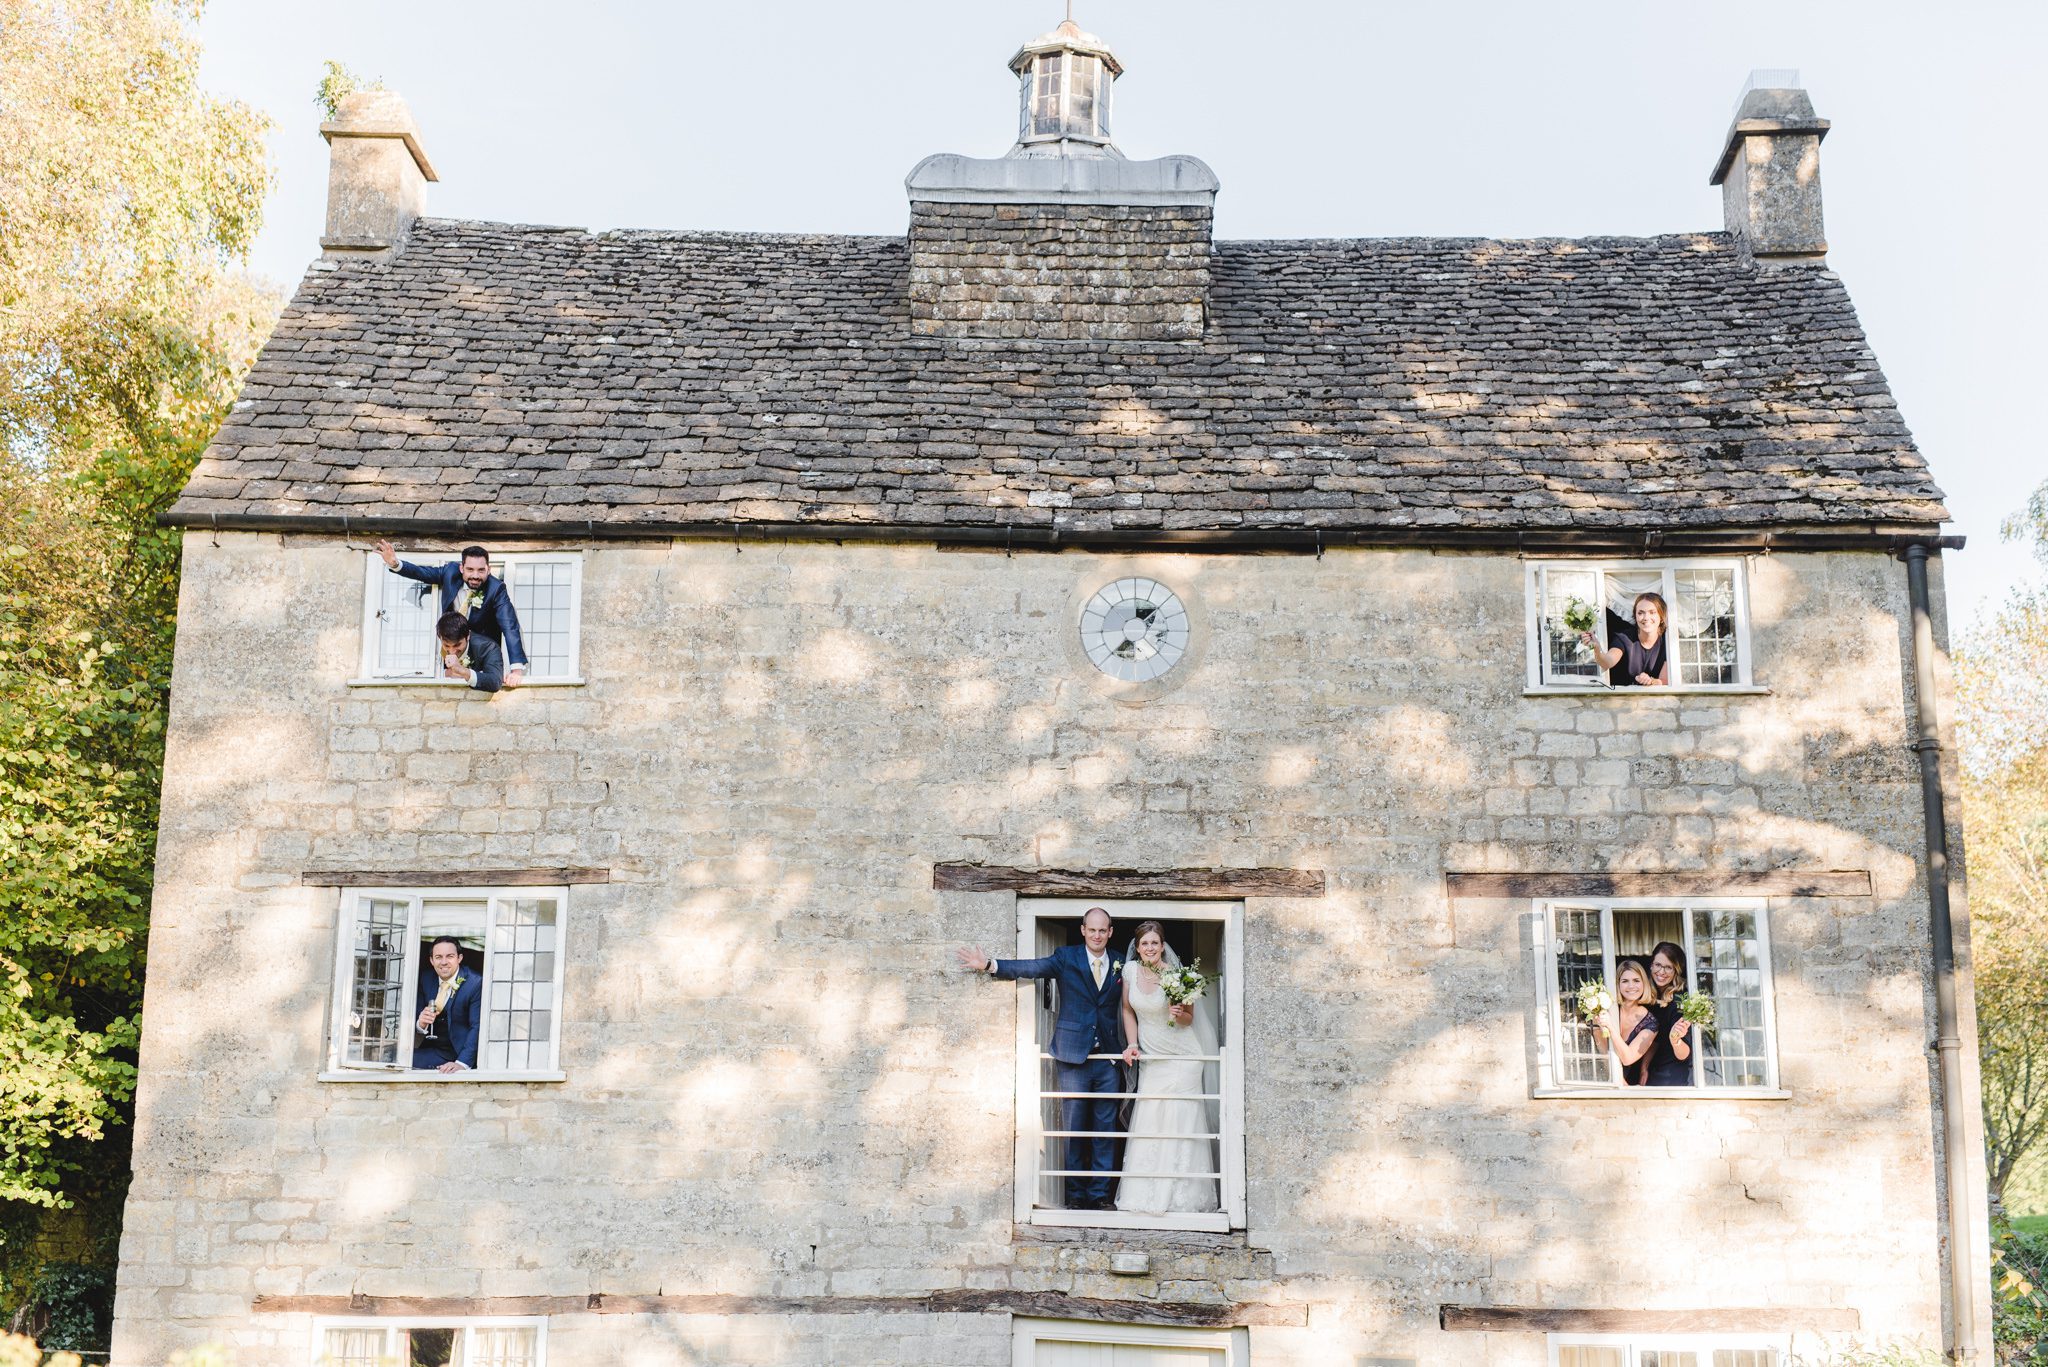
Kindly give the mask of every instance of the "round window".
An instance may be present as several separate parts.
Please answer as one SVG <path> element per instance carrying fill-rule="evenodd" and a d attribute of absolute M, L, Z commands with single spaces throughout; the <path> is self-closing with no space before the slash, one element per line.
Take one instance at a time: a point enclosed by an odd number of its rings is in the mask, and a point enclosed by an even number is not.
<path fill-rule="evenodd" d="M 1190 641 L 1190 624 L 1186 609 L 1172 590 L 1149 578 L 1122 578 L 1096 592 L 1083 609 L 1080 626 L 1081 645 L 1089 661 L 1112 678 L 1135 682 L 1154 680 L 1170 671 L 1186 654 Z"/>

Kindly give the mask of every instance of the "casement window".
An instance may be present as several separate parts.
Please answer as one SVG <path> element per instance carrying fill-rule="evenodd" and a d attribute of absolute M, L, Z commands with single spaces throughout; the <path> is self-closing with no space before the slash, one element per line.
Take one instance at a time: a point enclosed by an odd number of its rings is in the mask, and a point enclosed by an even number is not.
<path fill-rule="evenodd" d="M 1013 1367 L 1250 1367 L 1249 1332 L 1242 1328 L 1202 1329 L 1139 1326 L 1017 1318 L 1013 1322 Z"/>
<path fill-rule="evenodd" d="M 580 585 L 583 556 L 574 552 L 494 554 L 490 567 L 505 583 L 517 613 L 529 664 L 525 684 L 580 684 Z M 439 588 L 391 573 L 375 553 L 365 556 L 361 682 L 443 682 L 460 687 L 460 680 L 442 680 L 435 626 L 441 612 Z M 400 558 L 421 565 L 440 565 L 454 558 L 451 552 L 399 551 Z"/>
<path fill-rule="evenodd" d="M 566 888 L 343 889 L 341 904 L 334 1009 L 326 1079 L 349 1081 L 399 1077 L 411 1080 L 559 1079 L 560 1014 Z M 441 937 L 453 937 L 461 947 L 460 973 L 479 979 L 476 1068 L 446 1074 L 416 1065 L 415 1050 L 428 1042 L 417 1030 L 423 992 L 431 998 L 438 981 L 430 962 L 431 946 Z"/>
<path fill-rule="evenodd" d="M 1704 1336 L 1552 1335 L 1549 1341 L 1550 1367 L 1778 1367 L 1788 1359 L 1788 1343 L 1782 1335 L 1716 1335 Z"/>
<path fill-rule="evenodd" d="M 1669 687 L 1694 690 L 1748 689 L 1752 684 L 1746 580 L 1740 560 L 1705 560 L 1532 562 L 1527 568 L 1528 685 L 1536 690 L 1606 688 L 1610 677 L 1580 637 L 1578 628 L 1588 627 L 1601 648 L 1613 648 L 1610 633 L 1616 621 L 1632 623 L 1635 601 L 1643 593 L 1659 594 L 1668 609 L 1667 653 Z"/>
<path fill-rule="evenodd" d="M 496 1317 L 461 1319 L 406 1319 L 331 1318 L 315 1320 L 313 1367 L 545 1367 L 545 1319 Z"/>
<path fill-rule="evenodd" d="M 1069 1177 L 1089 1175 L 1070 1166 L 1069 1140 L 1086 1137 L 1064 1127 L 1064 1103 L 1073 1094 L 1062 1091 L 1051 1049 L 1058 1012 L 1058 988 L 1048 980 L 1018 982 L 1017 1067 L 1016 1219 L 1031 1224 L 1225 1232 L 1245 1225 L 1243 1086 L 1243 911 L 1241 902 L 1019 898 L 1018 958 L 1043 958 L 1065 944 L 1082 944 L 1078 927 L 1088 907 L 1103 906 L 1115 921 L 1108 952 L 1118 962 L 1129 953 L 1134 927 L 1147 919 L 1162 922 L 1170 945 L 1185 965 L 1199 959 L 1202 974 L 1218 977 L 1205 1004 L 1218 1035 L 1213 1052 L 1202 1056 L 1199 1082 L 1187 1066 L 1187 1091 L 1176 1085 L 1172 1099 L 1199 1103 L 1206 1118 L 1198 1129 L 1177 1118 L 1169 1130 L 1155 1135 L 1134 1125 L 1127 1135 L 1116 1137 L 1114 1177 L 1149 1175 L 1155 1183 L 1170 1177 L 1180 1196 L 1168 1204 L 1193 1208 L 1153 1212 L 1072 1209 L 1069 1205 Z M 1130 1141 L 1143 1137 L 1166 1142 L 1148 1148 L 1161 1162 L 1130 1168 Z M 1137 1082 L 1127 1070 L 1119 1100 L 1138 1102 Z M 1145 1113 L 1132 1106 L 1134 1122 Z"/>
<path fill-rule="evenodd" d="M 1560 899 L 1537 904 L 1534 936 L 1543 1026 L 1539 1031 L 1538 1093 L 1624 1092 L 1632 1096 L 1778 1093 L 1767 909 L 1760 899 L 1690 899 L 1665 901 L 1646 899 Z M 1647 970 L 1657 946 L 1669 943 L 1684 950 L 1684 991 L 1702 994 L 1714 1003 L 1713 1025 L 1691 1027 L 1691 1086 L 1630 1086 L 1634 1076 L 1580 1012 L 1579 989 L 1596 979 L 1614 989 L 1621 963 L 1633 959 Z"/>

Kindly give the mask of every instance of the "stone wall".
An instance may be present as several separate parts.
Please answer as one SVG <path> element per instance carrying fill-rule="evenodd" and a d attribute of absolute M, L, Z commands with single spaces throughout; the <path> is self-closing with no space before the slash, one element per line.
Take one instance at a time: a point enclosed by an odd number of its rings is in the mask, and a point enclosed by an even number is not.
<path fill-rule="evenodd" d="M 1000 204 L 912 201 L 909 235 L 911 316 L 914 333 L 939 336 L 1117 341 L 1189 340 L 1201 337 L 1207 305 L 1212 211 L 1208 207 L 1068 204 Z"/>
<path fill-rule="evenodd" d="M 1764 556 L 1749 563 L 1759 695 L 1524 696 L 1524 566 L 1513 557 L 1363 550 L 1307 557 L 1016 555 L 866 545 L 603 544 L 588 553 L 581 687 L 472 698 L 421 686 L 354 688 L 364 559 L 330 540 L 227 533 L 188 539 L 115 1362 L 155 1367 L 176 1347 L 227 1340 L 247 1367 L 309 1363 L 310 1315 L 251 1311 L 254 1296 L 729 1295 L 815 1304 L 966 1288 L 1305 1306 L 1305 1325 L 1251 1329 L 1259 1367 L 1395 1355 L 1474 1367 L 1545 1362 L 1542 1335 L 1441 1332 L 1441 1304 L 1635 1308 L 1774 1306 L 1854 1311 L 1863 1338 L 1940 1339 L 1937 1124 L 1927 1047 L 1933 1031 L 1902 569 L 1880 555 Z M 935 861 L 1066 868 L 1292 866 L 1326 871 L 1326 897 L 1246 903 L 1248 1231 L 1232 1238 L 1088 1237 L 1017 1228 L 1012 1213 L 1014 990 L 950 970 L 952 945 L 1013 943 L 1015 897 L 932 891 Z M 1446 870 L 1868 869 L 1874 896 L 1774 900 L 1771 923 L 1784 1100 L 1532 1099 L 1537 1014 L 1525 902 L 1446 899 Z M 322 1083 L 339 895 L 300 883 L 303 869 L 604 866 L 612 882 L 571 890 L 561 1083 Z M 716 1317 L 562 1313 L 551 1322 L 550 1364 L 999 1364 L 1010 1361 L 1006 1316 L 784 1313 Z M 1203 641 L 1153 701 L 1121 706 L 1075 663 L 1065 637 L 1086 594 L 1129 571 L 1156 574 L 1197 606 Z M 1150 1276 L 1111 1275 L 1116 1248 L 1153 1250 Z"/>

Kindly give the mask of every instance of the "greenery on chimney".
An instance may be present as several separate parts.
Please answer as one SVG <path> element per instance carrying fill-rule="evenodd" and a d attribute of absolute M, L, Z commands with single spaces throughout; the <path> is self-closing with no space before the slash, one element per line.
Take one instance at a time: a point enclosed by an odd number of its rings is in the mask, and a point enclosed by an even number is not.
<path fill-rule="evenodd" d="M 348 96 L 362 90 L 381 90 L 385 88 L 380 77 L 365 81 L 339 62 L 330 59 L 324 63 L 324 74 L 317 89 L 316 101 L 323 109 L 329 122 L 338 119 L 340 103 Z"/>

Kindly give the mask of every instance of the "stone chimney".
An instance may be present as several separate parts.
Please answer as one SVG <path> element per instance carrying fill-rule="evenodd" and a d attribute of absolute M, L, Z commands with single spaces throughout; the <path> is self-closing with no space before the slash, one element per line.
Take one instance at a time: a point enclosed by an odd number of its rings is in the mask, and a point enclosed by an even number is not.
<path fill-rule="evenodd" d="M 1213 209 L 1218 183 L 1211 169 L 1192 156 L 1130 162 L 1113 146 L 1109 129 L 1111 87 L 1123 67 L 1104 44 L 1069 21 L 1020 49 L 1009 65 L 1022 84 L 1019 140 L 1006 156 L 987 160 L 946 153 L 927 158 L 906 179 L 910 203 L 910 305 L 914 332 L 944 337 L 1093 341 L 1175 341 L 1200 337 L 1206 322 Z"/>
<path fill-rule="evenodd" d="M 1822 264 L 1826 253 L 1818 148 L 1831 124 L 1816 116 L 1807 92 L 1799 86 L 1799 72 L 1790 70 L 1754 70 L 1742 95 L 1710 183 L 1722 187 L 1725 227 L 1760 266 Z"/>
<path fill-rule="evenodd" d="M 330 147 L 330 172 L 326 226 L 320 245 L 329 257 L 375 256 L 400 249 L 411 226 L 424 210 L 426 184 L 439 180 L 420 145 L 418 130 L 403 99 L 393 91 L 358 91 L 342 98 L 336 120 L 322 124 L 320 130 Z"/>

